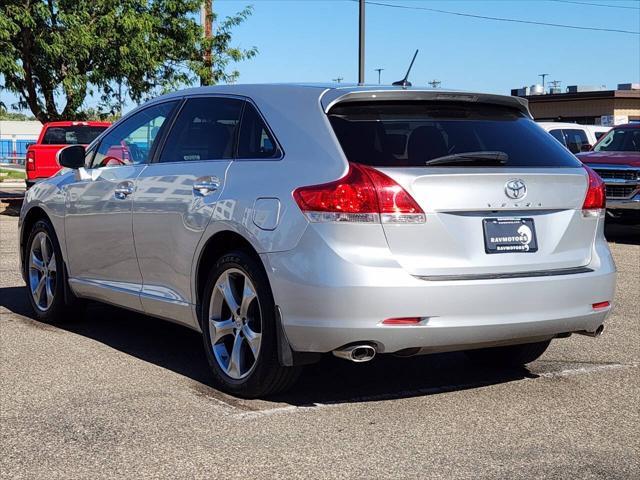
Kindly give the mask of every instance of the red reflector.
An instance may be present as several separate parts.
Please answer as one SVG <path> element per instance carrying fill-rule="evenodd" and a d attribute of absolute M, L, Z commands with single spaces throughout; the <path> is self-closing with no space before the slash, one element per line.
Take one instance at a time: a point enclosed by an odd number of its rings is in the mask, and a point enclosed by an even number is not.
<path fill-rule="evenodd" d="M 600 302 L 592 304 L 592 307 L 594 310 L 606 308 L 610 306 L 610 302 L 608 301 L 603 301 L 605 302 Z"/>
<path fill-rule="evenodd" d="M 584 168 L 587 170 L 588 176 L 588 187 L 582 209 L 584 210 L 597 209 L 601 209 L 605 208 L 606 202 L 605 184 L 599 175 L 585 164 Z"/>
<path fill-rule="evenodd" d="M 421 319 L 420 317 L 405 317 L 403 318 L 391 318 L 387 319 L 382 322 L 385 325 L 416 325 L 420 323 Z"/>

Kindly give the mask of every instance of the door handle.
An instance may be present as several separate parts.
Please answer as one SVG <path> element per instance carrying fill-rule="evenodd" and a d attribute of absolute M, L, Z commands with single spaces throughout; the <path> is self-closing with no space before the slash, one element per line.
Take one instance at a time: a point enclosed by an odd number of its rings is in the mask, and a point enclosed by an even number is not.
<path fill-rule="evenodd" d="M 200 177 L 195 180 L 193 184 L 193 191 L 198 195 L 204 196 L 216 191 L 220 186 L 220 178 L 213 176 L 206 176 L 204 177 Z"/>
<path fill-rule="evenodd" d="M 121 200 L 125 199 L 134 192 L 134 183 L 131 181 L 126 181 L 119 183 L 116 187 L 114 191 L 115 198 Z"/>

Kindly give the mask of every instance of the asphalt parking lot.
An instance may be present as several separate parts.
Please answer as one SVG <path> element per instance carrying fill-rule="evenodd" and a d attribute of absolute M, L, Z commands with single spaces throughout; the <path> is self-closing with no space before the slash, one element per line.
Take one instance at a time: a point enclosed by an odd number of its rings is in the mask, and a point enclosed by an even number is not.
<path fill-rule="evenodd" d="M 380 358 L 361 366 L 330 358 L 310 368 L 292 392 L 268 400 L 242 401 L 217 392 L 211 385 L 199 335 L 181 327 L 107 306 L 92 305 L 84 316 L 55 327 L 32 320 L 18 268 L 16 209 L 0 209 L 0 477 L 5 478 L 432 478 L 640 478 L 640 229 L 614 228 L 608 233 L 619 271 L 616 305 L 604 335 L 597 339 L 580 336 L 555 341 L 545 355 L 527 369 L 499 371 L 476 366 L 457 353 L 406 359 Z"/>

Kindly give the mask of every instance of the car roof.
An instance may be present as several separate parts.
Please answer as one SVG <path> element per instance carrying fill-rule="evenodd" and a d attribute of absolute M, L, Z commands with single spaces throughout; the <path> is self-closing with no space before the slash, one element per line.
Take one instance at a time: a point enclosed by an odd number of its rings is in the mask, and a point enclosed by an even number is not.
<path fill-rule="evenodd" d="M 628 123 L 630 124 L 618 125 L 611 128 L 618 129 L 640 129 L 640 123 Z"/>
<path fill-rule="evenodd" d="M 432 100 L 455 101 L 485 103 L 508 106 L 517 109 L 530 116 L 527 100 L 520 97 L 453 90 L 438 89 L 423 87 L 408 87 L 373 85 L 334 84 L 328 83 L 275 83 L 273 84 L 243 84 L 221 85 L 190 88 L 158 97 L 155 101 L 159 101 L 187 96 L 214 94 L 221 94 L 245 96 L 252 98 L 259 97 L 268 98 L 270 93 L 282 93 L 288 91 L 292 93 L 315 89 L 324 110 L 328 112 L 331 107 L 337 103 L 360 101 L 374 98 L 378 100 Z"/>
<path fill-rule="evenodd" d="M 111 125 L 111 122 L 97 121 L 52 121 L 54 122 L 49 122 L 44 125 L 46 127 L 59 127 L 80 126 L 103 126 L 107 127 Z"/>
<path fill-rule="evenodd" d="M 588 127 L 588 126 L 575 123 L 565 122 L 535 122 L 539 125 L 544 128 L 584 128 Z"/>

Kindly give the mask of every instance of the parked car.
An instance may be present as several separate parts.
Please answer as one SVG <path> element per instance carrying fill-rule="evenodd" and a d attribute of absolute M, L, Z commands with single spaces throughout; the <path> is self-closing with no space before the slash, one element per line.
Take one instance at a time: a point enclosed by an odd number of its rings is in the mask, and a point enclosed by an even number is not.
<path fill-rule="evenodd" d="M 110 126 L 110 122 L 101 122 L 93 121 L 87 122 L 69 121 L 47 122 L 43 127 L 36 143 L 28 146 L 25 163 L 27 188 L 31 187 L 37 181 L 52 176 L 61 169 L 56 160 L 57 153 L 65 146 L 75 144 L 87 145 L 93 141 L 96 137 Z"/>
<path fill-rule="evenodd" d="M 610 127 L 590 125 L 582 125 L 571 123 L 549 122 L 538 122 L 539 125 L 548 132 L 562 144 L 568 148 L 574 154 L 590 150 L 600 138 L 610 130 Z"/>
<path fill-rule="evenodd" d="M 640 124 L 628 124 L 615 127 L 595 145 L 592 151 L 578 155 L 579 159 L 598 173 L 606 185 L 607 211 L 610 217 L 635 222 L 640 221 Z"/>
<path fill-rule="evenodd" d="M 614 296 L 615 266 L 603 234 L 604 190 L 602 180 L 533 122 L 525 100 L 516 97 L 391 87 L 387 88 L 286 85 L 234 85 L 193 89 L 162 96 L 134 110 L 85 148 L 76 144 L 60 151 L 60 164 L 70 170 L 35 185 L 26 195 L 19 220 L 22 269 L 35 317 L 43 321 L 59 321 L 83 299 L 99 300 L 176 322 L 200 332 L 212 374 L 221 390 L 251 398 L 290 388 L 302 365 L 318 361 L 326 352 L 357 363 L 371 360 L 376 354 L 416 355 L 464 349 L 472 360 L 512 366 L 527 364 L 542 355 L 552 339 L 577 334 L 600 335 Z"/>

